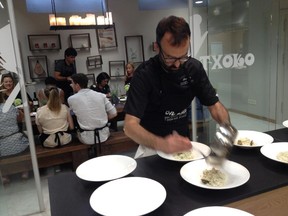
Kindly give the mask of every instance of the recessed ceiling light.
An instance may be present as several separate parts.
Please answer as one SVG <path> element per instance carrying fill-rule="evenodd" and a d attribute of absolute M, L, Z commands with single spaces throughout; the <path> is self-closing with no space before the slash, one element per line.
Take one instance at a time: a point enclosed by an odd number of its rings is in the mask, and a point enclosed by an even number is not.
<path fill-rule="evenodd" d="M 195 4 L 202 4 L 204 2 L 201 0 L 197 1 L 195 1 Z"/>

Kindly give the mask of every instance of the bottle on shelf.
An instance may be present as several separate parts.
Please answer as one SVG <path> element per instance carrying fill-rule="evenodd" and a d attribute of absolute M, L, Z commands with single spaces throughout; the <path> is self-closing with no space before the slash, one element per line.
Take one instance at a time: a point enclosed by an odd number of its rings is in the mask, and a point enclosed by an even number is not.
<path fill-rule="evenodd" d="M 39 106 L 39 102 L 37 96 L 36 97 L 36 92 L 34 92 L 33 105 L 33 112 L 36 112 Z"/>

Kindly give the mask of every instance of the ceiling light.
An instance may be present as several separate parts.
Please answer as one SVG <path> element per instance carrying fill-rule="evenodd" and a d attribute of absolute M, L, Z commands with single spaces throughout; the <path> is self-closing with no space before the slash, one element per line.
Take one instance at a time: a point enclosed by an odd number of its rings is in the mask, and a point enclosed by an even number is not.
<path fill-rule="evenodd" d="M 86 14 L 86 17 L 82 18 L 81 16 L 75 15 L 70 16 L 68 25 L 65 17 L 60 17 L 56 15 L 55 1 L 51 0 L 52 10 L 53 14 L 49 14 L 49 18 L 50 30 L 57 30 L 74 29 L 95 28 L 104 28 L 113 25 L 113 23 L 112 12 L 104 12 L 106 5 L 102 5 L 102 15 L 98 16 L 95 16 L 95 14 Z"/>

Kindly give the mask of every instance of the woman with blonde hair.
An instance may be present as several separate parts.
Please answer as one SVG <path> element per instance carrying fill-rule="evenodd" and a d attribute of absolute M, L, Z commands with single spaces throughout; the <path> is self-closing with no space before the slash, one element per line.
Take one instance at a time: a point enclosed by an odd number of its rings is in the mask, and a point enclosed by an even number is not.
<path fill-rule="evenodd" d="M 128 62 L 126 65 L 126 75 L 124 88 L 126 92 L 129 90 L 130 84 L 134 74 L 135 68 L 134 64 L 132 62 Z"/>
<path fill-rule="evenodd" d="M 40 135 L 39 137 L 40 141 L 44 147 L 54 147 L 58 146 L 65 145 L 71 142 L 72 138 L 71 134 L 67 133 L 69 128 L 71 130 L 75 127 L 68 107 L 62 103 L 61 99 L 59 95 L 59 91 L 57 87 L 49 87 L 44 90 L 45 95 L 48 99 L 47 104 L 39 108 L 38 109 L 36 115 L 36 122 Z"/>

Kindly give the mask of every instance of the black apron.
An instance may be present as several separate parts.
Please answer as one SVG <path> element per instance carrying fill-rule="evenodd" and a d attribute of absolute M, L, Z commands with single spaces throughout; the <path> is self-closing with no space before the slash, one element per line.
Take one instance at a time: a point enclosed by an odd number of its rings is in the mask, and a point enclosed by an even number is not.
<path fill-rule="evenodd" d="M 152 105 L 148 104 L 146 112 L 141 120 L 141 124 L 144 128 L 153 133 L 160 136 L 165 136 L 172 133 L 173 129 L 183 136 L 189 136 L 187 109 L 191 103 L 195 95 L 191 84 L 189 80 L 185 71 L 179 71 L 174 74 L 169 74 L 160 70 L 157 71 L 158 75 L 159 91 L 158 95 L 152 95 Z"/>

